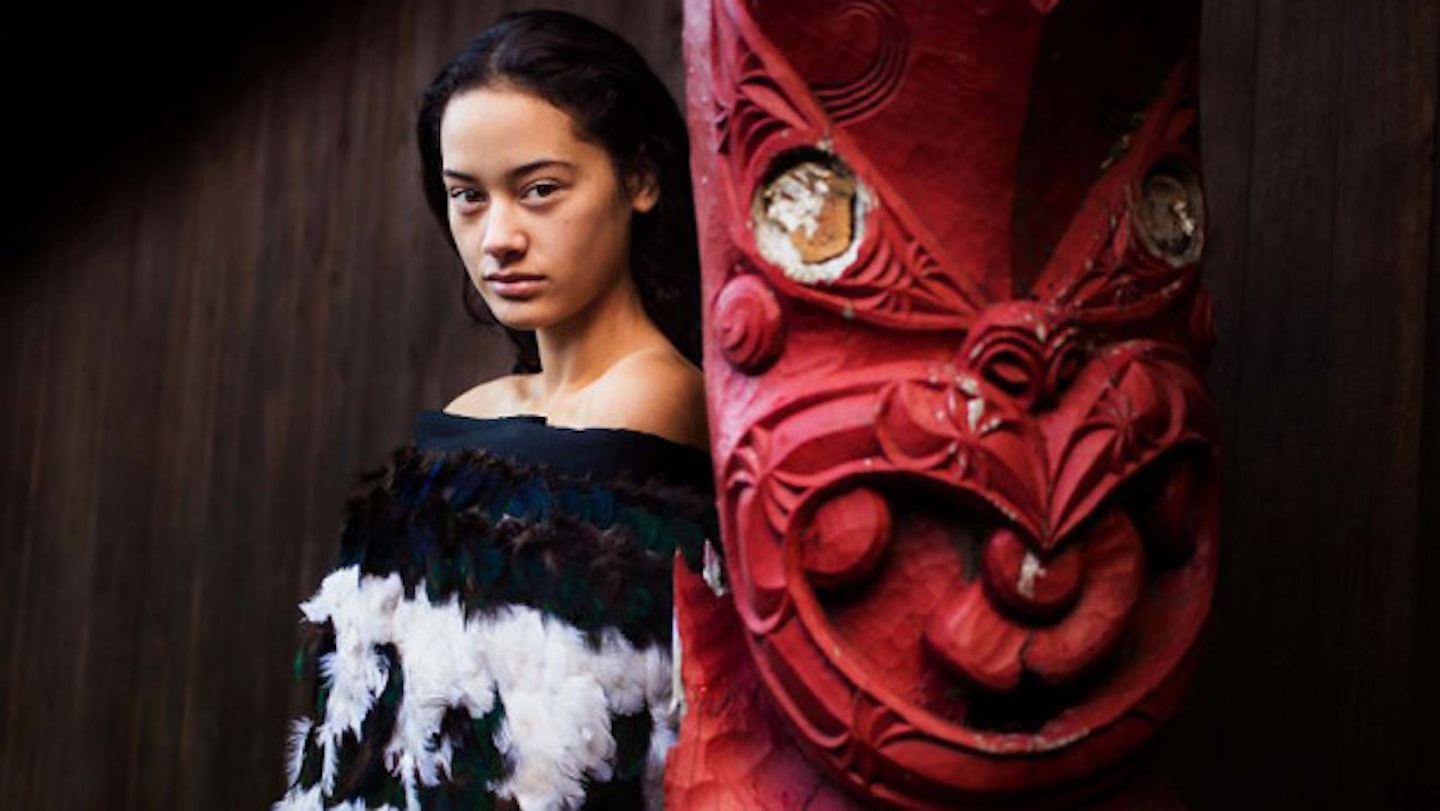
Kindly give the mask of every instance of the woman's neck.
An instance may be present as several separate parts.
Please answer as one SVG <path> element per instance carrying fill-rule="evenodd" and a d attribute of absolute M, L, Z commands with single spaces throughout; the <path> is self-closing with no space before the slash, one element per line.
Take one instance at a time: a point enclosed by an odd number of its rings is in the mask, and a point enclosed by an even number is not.
<path fill-rule="evenodd" d="M 602 375 L 618 360 L 638 350 L 662 343 L 666 340 L 646 314 L 634 284 L 628 279 L 598 299 L 583 311 L 563 324 L 537 331 L 536 336 L 542 370 L 539 374 L 537 395 L 543 400 L 537 404 L 548 412 L 562 409 L 565 401 L 583 390 Z"/>

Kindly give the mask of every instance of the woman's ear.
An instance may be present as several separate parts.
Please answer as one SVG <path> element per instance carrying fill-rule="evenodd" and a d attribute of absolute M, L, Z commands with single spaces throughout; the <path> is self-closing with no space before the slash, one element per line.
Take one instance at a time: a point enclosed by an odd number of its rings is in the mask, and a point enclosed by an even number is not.
<path fill-rule="evenodd" d="M 632 209 L 637 213 L 648 213 L 658 204 L 660 197 L 660 192 L 655 172 L 647 168 L 631 175 L 628 184 Z"/>

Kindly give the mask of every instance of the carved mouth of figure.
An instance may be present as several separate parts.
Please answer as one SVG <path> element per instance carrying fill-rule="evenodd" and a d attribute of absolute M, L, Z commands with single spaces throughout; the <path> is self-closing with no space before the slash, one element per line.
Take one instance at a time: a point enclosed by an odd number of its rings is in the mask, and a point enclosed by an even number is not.
<path fill-rule="evenodd" d="M 1034 731 L 1047 717 L 1034 717 L 1041 704 L 987 700 L 987 696 L 1003 699 L 1004 694 L 986 691 L 958 675 L 927 648 L 926 627 L 957 589 L 973 584 L 980 571 L 987 539 L 1001 528 L 979 504 L 957 503 L 955 494 L 926 483 L 899 478 L 884 485 L 848 491 L 829 502 L 838 506 L 818 508 L 805 541 L 804 560 L 816 597 L 836 638 L 847 641 L 847 647 L 876 672 L 883 672 L 892 684 L 906 685 L 909 700 L 948 721 L 972 727 L 977 719 L 985 722 L 981 727 L 1000 731 Z M 867 546 L 858 538 L 879 522 L 862 518 L 844 526 L 830 512 L 861 512 L 860 503 L 868 510 L 883 509 L 889 520 L 883 545 L 858 553 Z M 848 567 L 840 578 L 842 560 L 854 563 L 868 557 L 872 560 Z"/>
<path fill-rule="evenodd" d="M 827 388 L 770 413 L 746 432 L 726 469 L 732 585 L 758 670 L 794 728 L 863 781 L 885 762 L 960 764 L 1049 753 L 1069 764 L 1097 756 L 1110 762 L 1139 746 L 1174 709 L 1189 674 L 1214 583 L 1213 413 L 1190 360 L 1168 343 L 1134 340 L 1093 347 L 1076 339 L 1063 320 L 1024 302 L 993 307 L 947 360 L 841 376 Z M 936 771 L 937 784 L 957 779 Z"/>
<path fill-rule="evenodd" d="M 835 640 L 842 640 L 846 651 L 894 685 L 905 685 L 904 701 L 951 723 L 978 731 L 1033 735 L 1116 680 L 1147 631 L 1136 615 L 1155 596 L 1154 581 L 1188 562 L 1196 534 L 1193 486 L 1201 472 L 1194 454 L 1170 457 L 1113 494 L 1081 531 L 1055 553 L 1043 558 L 995 509 L 962 491 L 905 474 L 877 478 L 819 498 L 806 523 L 800 555 L 810 586 Z M 1172 507 L 1182 500 L 1191 508 L 1177 512 Z"/>

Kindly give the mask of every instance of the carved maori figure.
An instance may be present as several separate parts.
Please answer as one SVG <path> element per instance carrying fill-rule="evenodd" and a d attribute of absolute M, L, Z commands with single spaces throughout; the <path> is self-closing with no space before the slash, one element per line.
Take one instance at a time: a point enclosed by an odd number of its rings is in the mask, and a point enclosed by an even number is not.
<path fill-rule="evenodd" d="M 1093 801 L 1120 783 L 1183 694 L 1215 586 L 1217 504 L 1215 415 L 1200 371 L 1212 340 L 1209 298 L 1197 279 L 1205 239 L 1192 54 L 1197 4 L 1108 0 L 689 0 L 686 10 L 689 112 L 703 253 L 708 389 L 728 592 L 681 573 L 677 594 L 688 711 L 669 769 L 668 794 L 673 808 L 1051 808 Z"/>

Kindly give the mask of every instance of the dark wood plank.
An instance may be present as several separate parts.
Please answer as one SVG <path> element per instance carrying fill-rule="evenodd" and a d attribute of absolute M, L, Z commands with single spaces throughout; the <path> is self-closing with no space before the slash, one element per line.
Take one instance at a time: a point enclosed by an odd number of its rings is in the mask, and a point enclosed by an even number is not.
<path fill-rule="evenodd" d="M 1426 640 L 1413 635 L 1415 593 L 1396 584 L 1416 581 L 1425 363 L 1426 302 L 1433 192 L 1433 132 L 1440 16 L 1434 3 L 1383 0 L 1348 5 L 1343 99 L 1347 112 L 1339 123 L 1342 147 L 1337 157 L 1337 222 L 1331 267 L 1335 286 L 1338 350 L 1332 374 L 1335 389 L 1329 433 L 1336 441 L 1333 501 L 1338 508 L 1329 532 L 1338 554 L 1334 584 L 1319 583 L 1327 593 L 1326 614 L 1316 617 L 1330 650 L 1350 652 L 1337 658 L 1337 691 L 1329 695 L 1343 738 L 1329 742 L 1335 788 L 1324 799 L 1350 807 L 1380 804 L 1400 793 L 1417 686 L 1412 680 L 1415 652 Z"/>
<path fill-rule="evenodd" d="M 1328 451 L 1322 439 L 1327 419 L 1325 370 L 1333 364 L 1334 325 L 1327 277 L 1337 184 L 1333 172 L 1339 143 L 1333 123 L 1344 113 L 1338 94 L 1344 45 L 1342 2 L 1329 0 L 1311 3 L 1256 3 L 1253 110 L 1243 265 L 1209 264 L 1207 274 L 1217 291 L 1222 347 L 1215 358 L 1224 447 L 1221 575 L 1204 666 L 1191 709 L 1209 726 L 1208 748 L 1193 762 L 1185 764 L 1189 798 L 1196 807 L 1286 807 L 1310 795 L 1302 767 L 1319 760 L 1321 742 L 1339 734 L 1319 695 L 1294 692 L 1316 661 L 1314 614 L 1323 600 L 1312 579 L 1292 577 L 1301 542 L 1324 537 L 1328 519 L 1314 496 L 1323 489 Z M 1227 776 L 1223 783 L 1208 778 L 1219 763 Z M 1252 786 L 1247 797 L 1234 796 L 1235 785 Z M 1286 693 L 1294 694 L 1276 708 L 1274 701 Z"/>
<path fill-rule="evenodd" d="M 1208 229 L 1203 279 L 1214 300 L 1218 340 L 1207 377 L 1220 407 L 1238 400 L 1244 341 L 1242 331 L 1252 183 L 1252 160 L 1255 135 L 1259 0 L 1203 3 L 1200 36 L 1200 121 Z M 1226 599 L 1222 591 L 1213 606 L 1209 643 L 1190 697 L 1161 739 L 1162 760 L 1173 771 L 1183 797 L 1196 808 L 1214 807 L 1215 798 L 1224 794 L 1214 789 L 1214 762 L 1225 753 L 1232 727 L 1215 720 L 1227 704 L 1225 663 L 1213 640 L 1227 625 Z M 1226 522 L 1221 540 L 1222 588 L 1228 583 L 1234 522 Z M 1221 438 L 1226 467 L 1232 464 L 1228 447 L 1233 441 L 1233 412 L 1228 412 Z M 1228 489 L 1236 474 L 1223 469 L 1224 511 L 1227 516 L 1235 509 Z"/>
<path fill-rule="evenodd" d="M 1416 592 L 1414 636 L 1416 643 L 1416 664 L 1411 684 L 1416 702 L 1408 740 L 1407 779 L 1399 798 L 1401 807 L 1417 809 L 1440 807 L 1440 778 L 1433 765 L 1440 761 L 1440 737 L 1433 733 L 1440 721 L 1440 692 L 1432 687 L 1440 682 L 1440 647 L 1433 643 L 1440 634 L 1440 590 L 1433 587 L 1440 570 L 1440 154 L 1440 100 L 1430 104 L 1434 117 L 1429 134 L 1430 161 L 1433 168 L 1432 220 L 1428 263 L 1425 376 L 1421 446 L 1422 458 L 1419 485 L 1419 528 L 1416 569 L 1411 578 Z M 1440 64 L 1436 67 L 1435 87 L 1440 88 Z"/>
<path fill-rule="evenodd" d="M 1191 707 L 1179 730 L 1195 737 L 1171 743 L 1188 797 L 1197 808 L 1384 807 L 1403 793 L 1407 735 L 1418 687 L 1412 676 L 1417 647 L 1426 644 L 1413 613 L 1419 527 L 1423 370 L 1426 354 L 1425 274 L 1431 249 L 1436 23 L 1433 4 L 1325 2 L 1259 4 L 1245 247 L 1212 259 L 1208 272 L 1221 316 L 1222 343 L 1214 375 L 1225 427 L 1225 511 L 1221 584 L 1209 648 Z M 1211 4 L 1208 19 L 1232 24 L 1245 13 L 1234 4 Z M 1233 167 L 1207 148 L 1208 177 Z M 1217 225 L 1236 213 L 1213 210 Z"/>

